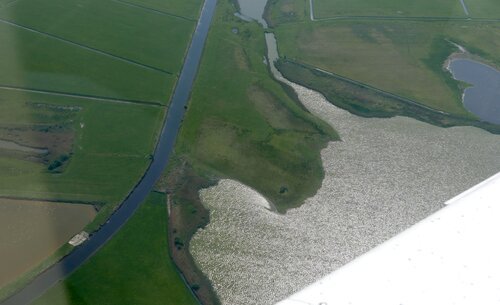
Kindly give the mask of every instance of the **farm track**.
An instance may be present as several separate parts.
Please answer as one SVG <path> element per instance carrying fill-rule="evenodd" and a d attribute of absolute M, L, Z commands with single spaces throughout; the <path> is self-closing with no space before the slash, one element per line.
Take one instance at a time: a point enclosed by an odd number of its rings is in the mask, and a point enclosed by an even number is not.
<path fill-rule="evenodd" d="M 130 64 L 150 70 L 170 75 L 174 75 L 172 72 L 142 63 L 104 51 L 63 38 L 56 35 L 41 31 L 10 21 L 0 18 L 0 22 L 5 24 L 25 30 L 34 33 L 68 44 L 102 55 Z"/>
<path fill-rule="evenodd" d="M 313 18 L 315 22 L 323 21 L 338 20 L 346 20 L 350 19 L 355 20 L 392 20 L 399 21 L 397 20 L 406 21 L 404 20 L 411 21 L 455 21 L 478 22 L 500 22 L 500 19 L 488 18 L 475 18 L 453 17 L 428 17 L 422 16 L 410 17 L 388 16 L 336 16 L 332 17 L 324 18 L 317 19 L 319 18 Z"/>
<path fill-rule="evenodd" d="M 58 91 L 44 90 L 12 86 L 0 85 L 0 89 L 15 91 L 24 92 L 35 93 L 56 96 L 76 98 L 105 102 L 117 103 L 122 104 L 128 104 L 143 105 L 157 107 L 164 107 L 166 106 L 158 102 L 152 102 L 136 100 L 119 99 L 110 97 L 106 97 L 90 95 L 73 93 L 62 92 Z"/>
<path fill-rule="evenodd" d="M 122 0 L 111 0 L 111 1 L 124 5 L 137 8 L 154 13 L 161 15 L 172 17 L 189 21 L 196 22 L 197 20 L 182 16 L 166 12 L 141 5 Z"/>
<path fill-rule="evenodd" d="M 417 16 L 413 17 L 409 16 L 358 16 L 354 15 L 340 16 L 335 16 L 322 18 L 318 18 L 314 16 L 314 5 L 313 0 L 309 0 L 310 14 L 310 20 L 316 22 L 320 21 L 341 20 L 351 19 L 360 20 L 398 20 L 421 21 L 458 21 L 481 22 L 500 22 L 500 19 L 490 18 L 471 18 L 466 4 L 464 0 L 460 0 L 464 12 L 467 17 L 448 17 L 444 16 L 440 17 L 439 16 L 435 17 Z"/>

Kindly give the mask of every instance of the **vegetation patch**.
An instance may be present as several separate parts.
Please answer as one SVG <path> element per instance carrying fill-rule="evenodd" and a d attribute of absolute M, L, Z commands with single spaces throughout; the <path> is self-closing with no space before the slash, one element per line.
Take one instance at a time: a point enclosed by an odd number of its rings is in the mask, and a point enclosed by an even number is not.
<path fill-rule="evenodd" d="M 8 140 L 27 147 L 45 148 L 48 153 L 39 155 L 15 151 L 9 155 L 0 153 L 0 196 L 57 200 L 61 201 L 99 203 L 103 208 L 99 214 L 96 222 L 102 222 L 142 176 L 150 161 L 149 157 L 155 146 L 157 137 L 165 112 L 165 108 L 146 105 L 108 103 L 76 98 L 50 96 L 34 93 L 24 93 L 7 90 L 0 90 L 0 139 Z"/>
<path fill-rule="evenodd" d="M 216 177 L 201 176 L 195 172 L 188 162 L 175 156 L 171 158 L 168 173 L 157 185 L 157 189 L 168 193 L 169 223 L 169 246 L 173 260 L 180 269 L 183 275 L 202 304 L 207 305 L 218 305 L 220 303 L 213 290 L 211 283 L 201 271 L 197 267 L 189 251 L 189 246 L 191 238 L 199 229 L 204 228 L 209 221 L 209 213 L 202 204 L 199 197 L 199 190 L 210 186 L 216 184 Z"/>
<path fill-rule="evenodd" d="M 32 112 L 39 122 L 32 125 L 19 124 L 20 122 L 9 124 L 3 124 L 0 127 L 0 140 L 15 143 L 15 147 L 2 147 L 0 144 L 0 156 L 7 156 L 27 161 L 42 163 L 48 165 L 48 170 L 61 172 L 63 165 L 67 163 L 72 153 L 75 134 L 74 123 L 78 116 L 78 113 L 82 108 L 78 106 L 72 106 L 56 105 L 36 103 L 26 103 L 24 110 Z M 15 109 L 4 109 L 7 113 L 11 112 Z M 4 102 L 3 107 L 8 106 L 9 102 Z"/>
<path fill-rule="evenodd" d="M 265 12 L 264 17 L 266 21 L 270 27 L 274 27 L 282 23 L 298 22 L 302 22 L 310 18 L 309 9 L 309 0 L 269 0 L 267 4 Z"/>
<path fill-rule="evenodd" d="M 271 200 L 282 211 L 294 206 L 300 205 L 303 200 L 314 193 L 321 183 L 322 171 L 319 152 L 329 140 L 338 138 L 336 133 L 328 126 L 301 108 L 269 74 L 267 66 L 261 62 L 266 52 L 263 31 L 258 25 L 245 23 L 232 16 L 230 4 L 226 3 L 220 7 L 210 34 L 205 54 L 176 150 L 177 154 L 187 160 L 197 172 L 214 172 L 220 177 L 233 178 L 253 187 Z M 230 30 L 236 26 L 241 30 L 236 35 Z M 283 185 L 287 186 L 288 192 L 279 192 Z M 251 71 L 245 69 L 246 65 L 252 67 Z M 245 64 L 241 64 L 243 57 Z"/>

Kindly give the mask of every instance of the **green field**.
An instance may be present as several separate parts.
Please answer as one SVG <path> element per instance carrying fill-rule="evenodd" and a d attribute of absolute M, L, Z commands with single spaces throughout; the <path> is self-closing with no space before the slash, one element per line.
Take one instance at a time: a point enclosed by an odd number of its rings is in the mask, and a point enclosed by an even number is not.
<path fill-rule="evenodd" d="M 149 156 L 153 151 L 165 111 L 163 107 L 91 101 L 82 99 L 22 93 L 5 90 L 0 90 L 1 102 L 0 123 L 0 137 L 7 138 L 9 134 L 15 133 L 20 139 L 11 139 L 29 146 L 48 147 L 52 139 L 41 136 L 51 134 L 71 137 L 69 149 L 65 154 L 72 155 L 62 173 L 53 173 L 48 170 L 48 164 L 30 159 L 0 156 L 0 196 L 11 197 L 48 199 L 116 204 L 122 200 L 143 174 L 150 161 Z M 69 115 L 60 110 L 56 112 L 46 107 L 76 107 Z M 29 104 L 30 101 L 36 101 L 37 105 L 42 105 L 45 109 Z M 137 124 L 130 124 L 133 120 Z M 55 155 L 52 160 L 59 156 Z"/>
<path fill-rule="evenodd" d="M 268 0 L 268 6 L 272 9 L 266 9 L 264 15 L 267 22 L 270 27 L 273 27 L 281 23 L 294 22 L 302 22 L 308 20 L 310 17 L 309 8 L 310 8 L 308 0 Z"/>
<path fill-rule="evenodd" d="M 83 94 L 134 100 L 167 103 L 169 95 L 172 90 L 175 79 L 173 75 L 151 70 L 115 59 L 89 50 L 8 25 L 0 23 L 0 38 L 3 42 L 0 46 L 0 67 L 2 72 L 0 76 L 0 85 L 36 89 L 66 92 L 74 94 Z"/>
<path fill-rule="evenodd" d="M 53 0 L 49 1 L 35 0 L 20 0 L 14 5 L 0 11 L 0 18 L 11 21 L 17 24 L 73 42 L 142 64 L 169 71 L 175 74 L 180 70 L 185 51 L 184 47 L 189 41 L 196 22 L 157 13 L 124 4 L 122 2 L 94 0 L 89 1 L 79 0 Z M 51 44 L 54 39 L 47 39 Z"/>
<path fill-rule="evenodd" d="M 161 12 L 195 20 L 196 20 L 198 16 L 201 9 L 202 0 L 192 0 L 176 1 L 154 0 L 113 0 L 116 1 L 126 3 L 130 3 Z"/>
<path fill-rule="evenodd" d="M 168 252 L 167 227 L 167 215 L 165 195 L 160 193 L 152 193 L 126 225 L 94 256 L 66 280 L 58 284 L 33 303 L 35 305 L 69 305 L 104 304 L 109 305 L 138 304 L 145 305 L 176 304 L 183 305 L 198 304 L 193 296 L 179 275 L 175 266 L 170 260 Z"/>
<path fill-rule="evenodd" d="M 411 0 L 375 0 L 371 1 L 365 0 L 313 0 L 315 17 L 320 19 L 338 16 L 377 16 L 432 17 L 466 17 L 459 0 L 421 0 L 417 1 Z"/>
<path fill-rule="evenodd" d="M 500 19 L 500 3 L 496 0 L 465 0 L 470 13 L 472 17 L 492 18 L 496 19 Z"/>
<path fill-rule="evenodd" d="M 458 115 L 471 116 L 461 104 L 461 85 L 452 79 L 450 74 L 444 70 L 443 65 L 447 57 L 458 50 L 448 41 L 456 42 L 464 46 L 470 51 L 495 65 L 500 64 L 500 57 L 497 51 L 500 46 L 500 23 L 425 22 L 413 21 L 333 21 L 331 22 L 310 22 L 306 24 L 293 23 L 280 25 L 275 29 L 279 45 L 281 56 L 314 66 L 413 100 L 430 107 Z"/>

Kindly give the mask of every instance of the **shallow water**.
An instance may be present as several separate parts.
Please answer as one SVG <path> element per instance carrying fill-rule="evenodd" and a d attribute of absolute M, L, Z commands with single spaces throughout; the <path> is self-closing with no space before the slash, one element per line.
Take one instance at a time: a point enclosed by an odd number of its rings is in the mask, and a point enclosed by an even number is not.
<path fill-rule="evenodd" d="M 249 17 L 257 21 L 267 28 L 267 24 L 263 18 L 263 15 L 267 1 L 268 0 L 238 0 L 238 1 L 240 8 L 240 12 L 241 14 Z"/>
<path fill-rule="evenodd" d="M 43 148 L 36 148 L 20 145 L 16 143 L 15 142 L 2 140 L 0 138 L 0 149 L 14 150 L 24 152 L 38 154 L 44 154 L 48 153 L 48 150 Z"/>
<path fill-rule="evenodd" d="M 466 109 L 478 116 L 482 120 L 493 123 L 500 124 L 500 72 L 494 68 L 473 60 L 467 59 L 453 59 L 450 63 L 449 68 L 455 79 L 471 84 L 472 86 L 467 88 L 464 93 L 463 102 Z"/>

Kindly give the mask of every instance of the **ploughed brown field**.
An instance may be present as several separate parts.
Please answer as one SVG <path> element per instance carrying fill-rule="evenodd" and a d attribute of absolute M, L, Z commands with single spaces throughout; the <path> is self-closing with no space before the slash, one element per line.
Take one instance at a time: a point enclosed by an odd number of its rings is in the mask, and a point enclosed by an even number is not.
<path fill-rule="evenodd" d="M 20 276 L 42 262 L 84 228 L 96 215 L 96 211 L 92 205 L 60 203 L 38 201 L 6 199 L 0 198 L 0 222 L 2 226 L 0 233 L 0 287 L 2 287 Z"/>

